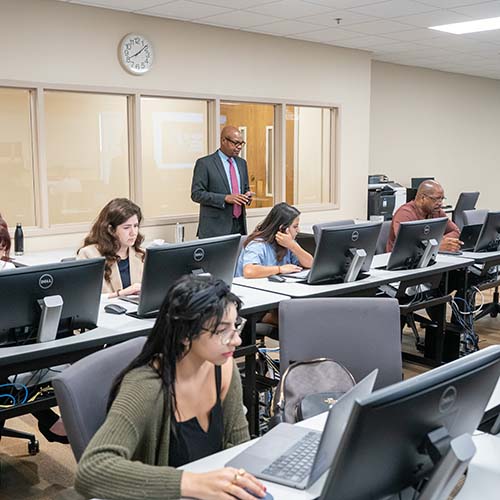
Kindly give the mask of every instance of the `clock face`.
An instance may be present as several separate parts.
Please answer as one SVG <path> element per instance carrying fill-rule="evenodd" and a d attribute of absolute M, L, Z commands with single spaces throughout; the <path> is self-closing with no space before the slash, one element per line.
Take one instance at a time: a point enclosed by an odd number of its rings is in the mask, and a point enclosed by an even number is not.
<path fill-rule="evenodd" d="M 151 69 L 153 62 L 153 48 L 151 42 L 143 36 L 138 34 L 132 33 L 128 34 L 121 40 L 119 48 L 119 58 L 124 69 L 133 74 L 138 75 L 145 73 Z"/>

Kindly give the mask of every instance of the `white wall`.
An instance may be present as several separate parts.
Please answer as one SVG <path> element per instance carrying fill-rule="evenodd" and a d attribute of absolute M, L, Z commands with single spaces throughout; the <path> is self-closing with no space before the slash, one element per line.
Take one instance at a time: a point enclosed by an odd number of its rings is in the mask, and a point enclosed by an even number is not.
<path fill-rule="evenodd" d="M 449 203 L 454 204 L 460 191 L 481 191 L 478 208 L 500 209 L 500 81 L 379 62 L 372 62 L 372 80 L 370 130 L 370 173 L 383 173 L 404 185 L 409 185 L 410 177 L 435 176 L 443 185 Z"/>
<path fill-rule="evenodd" d="M 32 81 L 47 84 L 74 84 L 112 88 L 192 92 L 202 94 L 280 99 L 337 104 L 341 106 L 339 155 L 340 209 L 329 212 L 303 213 L 303 222 L 365 216 L 369 145 L 370 61 L 368 53 L 293 40 L 162 19 L 47 0 L 11 1 L 1 2 L 0 31 L 10 47 L 4 47 L 0 69 L 0 80 Z M 117 46 L 122 36 L 131 31 L 143 33 L 153 42 L 155 51 L 155 65 L 151 72 L 141 77 L 131 76 L 122 69 L 117 58 Z M 31 249 L 62 245 L 63 238 L 46 237 L 29 239 L 26 246 Z M 65 237 L 64 243 L 78 241 L 81 235 Z M 253 227 L 259 221 L 250 217 L 249 226 Z M 159 228 L 150 231 L 151 235 L 164 232 Z M 187 230 L 189 235 L 194 233 L 194 227 Z"/>

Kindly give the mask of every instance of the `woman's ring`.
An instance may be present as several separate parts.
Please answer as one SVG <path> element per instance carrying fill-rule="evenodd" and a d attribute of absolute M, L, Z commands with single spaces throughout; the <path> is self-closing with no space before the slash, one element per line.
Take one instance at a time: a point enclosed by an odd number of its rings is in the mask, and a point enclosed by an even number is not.
<path fill-rule="evenodd" d="M 247 472 L 243 469 L 239 469 L 234 475 L 233 483 L 236 484 L 238 481 L 239 477 L 243 477 L 246 473 Z"/>

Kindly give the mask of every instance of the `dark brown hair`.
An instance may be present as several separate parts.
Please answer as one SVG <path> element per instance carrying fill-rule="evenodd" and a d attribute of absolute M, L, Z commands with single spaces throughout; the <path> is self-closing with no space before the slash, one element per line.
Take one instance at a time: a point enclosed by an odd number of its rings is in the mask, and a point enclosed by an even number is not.
<path fill-rule="evenodd" d="M 107 282 L 110 282 L 112 265 L 121 259 L 117 254 L 121 244 L 115 234 L 116 228 L 135 215 L 137 216 L 139 224 L 142 222 L 142 215 L 140 207 L 126 198 L 115 198 L 108 203 L 101 211 L 84 241 L 84 246 L 95 245 L 102 256 L 106 258 L 104 277 Z M 144 258 L 145 253 L 140 247 L 145 238 L 139 232 L 137 238 L 134 244 L 134 250 Z"/>
<path fill-rule="evenodd" d="M 276 243 L 275 236 L 278 231 L 285 231 L 300 214 L 300 211 L 294 207 L 284 202 L 275 205 L 271 210 L 263 221 L 259 223 L 253 232 L 248 237 L 245 241 L 243 246 L 245 247 L 253 240 L 258 239 L 263 241 L 272 245 L 275 250 L 277 261 L 280 262 L 284 257 L 287 251 L 287 249 Z"/>
<path fill-rule="evenodd" d="M 4 247 L 0 256 L 0 260 L 9 261 L 9 256 L 11 245 L 11 239 L 8 230 L 6 222 L 0 217 L 0 247 Z"/>

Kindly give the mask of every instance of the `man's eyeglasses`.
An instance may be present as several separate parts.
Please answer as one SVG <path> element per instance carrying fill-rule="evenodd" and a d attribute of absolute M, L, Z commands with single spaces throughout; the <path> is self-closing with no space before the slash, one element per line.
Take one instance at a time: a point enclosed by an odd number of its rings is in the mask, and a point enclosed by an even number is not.
<path fill-rule="evenodd" d="M 240 336 L 243 330 L 247 320 L 245 318 L 237 317 L 235 324 L 235 328 L 227 328 L 218 330 L 214 330 L 202 329 L 205 331 L 218 336 L 222 345 L 227 345 L 231 343 L 234 339 L 236 335 Z"/>
<path fill-rule="evenodd" d="M 236 141 L 231 139 L 227 137 L 224 138 L 235 146 L 238 147 L 242 147 L 247 144 L 246 143 L 245 141 Z"/>
<path fill-rule="evenodd" d="M 437 197 L 435 197 L 425 194 L 426 197 L 430 199 L 434 202 L 436 203 L 438 202 L 442 202 L 447 199 L 445 196 Z"/>

